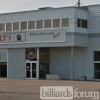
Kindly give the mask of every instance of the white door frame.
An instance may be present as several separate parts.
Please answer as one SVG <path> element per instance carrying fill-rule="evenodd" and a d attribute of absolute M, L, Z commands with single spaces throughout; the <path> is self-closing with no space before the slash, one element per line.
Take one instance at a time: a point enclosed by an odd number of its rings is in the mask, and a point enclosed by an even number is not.
<path fill-rule="evenodd" d="M 37 48 L 37 61 L 26 61 L 25 64 L 25 78 L 28 79 L 39 79 L 39 48 Z M 26 78 L 26 63 L 30 63 L 31 65 L 31 78 Z M 32 63 L 36 63 L 36 78 L 32 78 Z"/>
<path fill-rule="evenodd" d="M 31 74 L 31 78 L 27 78 L 26 76 L 26 79 L 38 79 L 38 76 L 37 78 L 38 74 L 37 68 L 38 70 L 37 66 L 38 68 L 37 63 L 39 62 L 35 61 L 26 61 L 26 63 L 30 63 L 30 68 Z M 36 78 L 32 78 L 32 63 L 36 63 Z M 25 70 L 26 72 L 28 71 L 26 70 Z M 25 66 L 25 68 L 26 68 L 26 67 Z"/>

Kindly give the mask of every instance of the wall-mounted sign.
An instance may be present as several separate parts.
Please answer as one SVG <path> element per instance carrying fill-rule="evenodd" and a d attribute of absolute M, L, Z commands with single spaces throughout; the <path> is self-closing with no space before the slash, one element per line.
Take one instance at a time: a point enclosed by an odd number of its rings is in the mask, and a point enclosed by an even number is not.
<path fill-rule="evenodd" d="M 22 33 L 10 33 L 12 34 L 8 33 L 1 33 L 0 36 L 0 43 L 4 44 L 7 43 L 5 44 L 10 43 L 8 44 L 12 43 L 11 44 L 18 42 L 16 43 L 43 43 L 58 42 L 65 42 L 66 40 L 65 41 L 66 37 L 65 39 L 66 35 L 65 37 L 66 31 L 65 29 L 48 29 L 50 30 L 45 30 L 31 31 L 25 31 L 25 33 L 21 32 Z"/>
<path fill-rule="evenodd" d="M 49 29 L 51 30 L 40 30 L 31 32 L 27 32 L 26 37 L 26 42 L 37 43 L 50 42 L 65 42 L 65 36 L 66 30 L 64 29 L 51 29 L 53 30 Z"/>
<path fill-rule="evenodd" d="M 6 43 L 11 42 L 24 42 L 25 40 L 25 33 L 15 33 L 9 34 L 10 33 L 6 34 L 0 34 L 0 43 L 4 42 L 8 42 Z"/>
<path fill-rule="evenodd" d="M 27 58 L 37 58 L 37 55 L 35 54 L 27 54 Z"/>

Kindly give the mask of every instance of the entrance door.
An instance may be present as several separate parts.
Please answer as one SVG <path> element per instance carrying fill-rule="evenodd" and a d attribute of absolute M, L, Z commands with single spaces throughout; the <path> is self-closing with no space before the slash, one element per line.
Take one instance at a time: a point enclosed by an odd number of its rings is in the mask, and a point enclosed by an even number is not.
<path fill-rule="evenodd" d="M 29 61 L 31 62 L 26 62 L 26 78 L 29 79 L 37 79 L 37 63 L 33 62 Z"/>
<path fill-rule="evenodd" d="M 49 74 L 49 63 L 47 62 L 40 62 L 39 71 L 39 75 L 40 73 L 39 78 L 42 79 L 46 79 L 46 74 Z"/>
<path fill-rule="evenodd" d="M 7 63 L 5 62 L 0 62 L 0 78 L 7 78 Z"/>

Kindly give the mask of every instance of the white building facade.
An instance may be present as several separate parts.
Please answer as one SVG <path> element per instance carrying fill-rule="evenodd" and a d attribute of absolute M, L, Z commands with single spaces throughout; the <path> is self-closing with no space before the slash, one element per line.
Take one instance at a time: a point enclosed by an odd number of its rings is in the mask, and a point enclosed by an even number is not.
<path fill-rule="evenodd" d="M 80 7 L 73 7 L 53 8 L 49 8 L 41 9 L 33 11 L 18 12 L 14 13 L 0 14 L 0 77 L 2 78 L 15 79 L 44 79 L 46 78 L 46 74 L 60 74 L 62 77 L 62 79 L 69 80 L 80 80 L 82 75 L 83 76 L 87 76 L 87 80 L 100 80 L 100 47 L 99 43 L 100 39 L 100 17 L 99 19 L 100 11 L 100 5 L 92 5 L 94 6 Z"/>

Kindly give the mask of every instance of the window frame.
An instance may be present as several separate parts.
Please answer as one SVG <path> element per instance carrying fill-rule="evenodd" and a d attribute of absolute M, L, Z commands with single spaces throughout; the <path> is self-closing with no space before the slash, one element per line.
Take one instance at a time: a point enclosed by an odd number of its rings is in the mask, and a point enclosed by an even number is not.
<path fill-rule="evenodd" d="M 36 21 L 28 21 L 28 27 L 27 25 L 28 29 L 29 30 L 35 30 L 36 28 Z M 34 29 L 29 29 L 29 22 L 34 22 Z"/>
<path fill-rule="evenodd" d="M 53 27 L 51 28 L 55 29 L 53 28 L 57 29 L 55 28 L 61 28 L 61 18 L 56 18 L 57 19 L 53 19 Z M 59 23 L 59 27 L 54 27 L 54 20 L 58 20 L 59 19 L 60 25 Z"/>
<path fill-rule="evenodd" d="M 88 20 L 86 19 L 77 18 L 77 28 L 81 28 L 87 29 L 88 27 Z M 87 28 L 83 27 L 82 21 L 87 21 L 87 26 L 85 27 Z M 80 20 L 80 27 L 78 25 L 78 20 Z"/>
<path fill-rule="evenodd" d="M 20 30 L 23 31 L 28 29 L 28 23 L 27 21 L 23 21 L 23 22 L 20 22 Z M 22 23 L 25 22 L 27 23 L 26 25 L 26 29 L 21 29 L 21 23 Z"/>
<path fill-rule="evenodd" d="M 70 18 L 62 18 L 61 21 L 61 26 L 62 28 L 69 28 L 70 26 Z M 69 25 L 68 27 L 65 26 L 65 27 L 62 26 L 62 20 L 64 19 L 68 19 Z"/>
<path fill-rule="evenodd" d="M 6 30 L 6 23 L 0 23 L 0 24 L 4 24 L 4 31 L 0 31 L 1 32 L 5 32 Z"/>
<path fill-rule="evenodd" d="M 36 20 L 36 30 L 43 29 L 44 29 L 44 20 Z M 37 28 L 37 23 L 38 21 L 42 21 L 42 26 L 43 24 L 42 28 Z"/>
<path fill-rule="evenodd" d="M 13 31 L 20 31 L 20 22 L 13 22 L 13 26 L 12 24 L 13 28 L 12 26 Z M 19 27 L 19 30 L 14 30 L 14 23 L 18 23 Z"/>
<path fill-rule="evenodd" d="M 12 29 L 13 27 L 13 23 L 6 23 L 6 32 L 10 32 L 14 30 Z M 11 30 L 7 31 L 7 24 L 11 24 Z"/>
<path fill-rule="evenodd" d="M 93 51 L 93 62 L 94 60 L 93 65 L 93 79 L 95 80 L 100 80 L 100 79 L 96 79 L 98 78 L 95 79 L 95 76 L 94 77 L 95 74 L 95 70 L 96 72 L 95 68 L 94 68 L 96 63 L 100 63 L 99 59 L 98 61 L 95 61 L 95 56 L 94 52 L 100 52 L 100 51 L 95 51 L 97 50 Z"/>
<path fill-rule="evenodd" d="M 44 29 L 51 29 L 52 27 L 52 20 L 51 19 L 42 20 L 44 21 Z M 51 21 L 51 27 L 50 28 L 46 28 L 45 25 L 45 21 L 49 21 L 47 20 Z"/>

